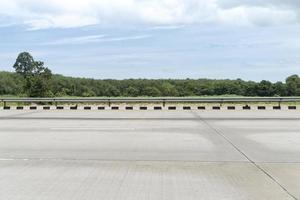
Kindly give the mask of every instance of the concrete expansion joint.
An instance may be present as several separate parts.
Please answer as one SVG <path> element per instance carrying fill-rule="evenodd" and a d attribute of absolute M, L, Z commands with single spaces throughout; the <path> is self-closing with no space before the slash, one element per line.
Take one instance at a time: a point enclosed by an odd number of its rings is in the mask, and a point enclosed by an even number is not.
<path fill-rule="evenodd" d="M 242 150 L 236 145 L 227 137 L 221 132 L 215 128 L 208 122 L 204 119 L 197 113 L 193 112 L 193 115 L 197 118 L 210 129 L 216 134 L 220 136 L 222 138 L 227 142 L 235 149 L 247 160 L 256 168 L 271 180 L 277 185 L 289 196 L 294 200 L 300 200 L 290 192 L 289 193 L 288 189 L 283 186 L 278 180 L 265 170 L 257 163 L 253 160 Z"/>

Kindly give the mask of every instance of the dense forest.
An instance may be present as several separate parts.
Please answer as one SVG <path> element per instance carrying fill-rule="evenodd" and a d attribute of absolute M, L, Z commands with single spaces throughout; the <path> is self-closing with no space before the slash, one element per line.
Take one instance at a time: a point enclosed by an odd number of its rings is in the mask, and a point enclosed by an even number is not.
<path fill-rule="evenodd" d="M 212 80 L 208 79 L 164 80 L 133 79 L 123 80 L 100 80 L 81 78 L 66 77 L 61 75 L 52 75 L 51 71 L 47 68 L 43 67 L 44 63 L 34 61 L 32 57 L 29 53 L 21 53 L 14 66 L 16 72 L 0 72 L 0 95 L 40 97 L 63 97 L 67 96 L 90 97 L 117 97 L 121 96 L 126 97 L 135 97 L 142 96 L 157 97 L 161 96 L 166 97 L 203 96 L 229 95 L 248 96 L 300 96 L 300 79 L 298 75 L 293 75 L 287 78 L 285 82 L 278 82 L 274 83 L 265 80 L 260 82 L 244 81 L 240 79 L 234 80 Z"/>
<path fill-rule="evenodd" d="M 53 75 L 50 84 L 49 90 L 45 96 L 54 97 L 70 96 L 91 97 L 95 96 L 104 97 L 115 97 L 122 96 L 127 97 L 148 96 L 152 97 L 165 96 L 173 96 L 177 97 L 182 96 L 202 96 L 207 95 L 211 96 L 218 95 L 229 95 L 252 96 L 300 96 L 300 78 L 296 75 L 290 76 L 285 83 L 280 82 L 274 83 L 267 81 L 256 82 L 239 80 L 213 80 L 203 79 L 193 80 L 189 79 L 183 80 L 151 80 L 139 79 L 117 80 L 99 80 L 67 77 L 60 75 Z M 24 89 L 25 81 L 23 77 L 17 73 L 5 72 L 0 72 L 0 95 L 28 96 Z"/>

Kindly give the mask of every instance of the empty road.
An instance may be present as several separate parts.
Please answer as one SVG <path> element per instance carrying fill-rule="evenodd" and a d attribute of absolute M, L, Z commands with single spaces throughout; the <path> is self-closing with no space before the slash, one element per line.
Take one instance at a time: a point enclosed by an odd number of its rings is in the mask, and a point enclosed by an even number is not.
<path fill-rule="evenodd" d="M 61 111 L 8 111 L 0 110 L 0 199 L 13 200 L 166 200 L 300 200 L 300 111 L 78 111 L 65 110 Z"/>

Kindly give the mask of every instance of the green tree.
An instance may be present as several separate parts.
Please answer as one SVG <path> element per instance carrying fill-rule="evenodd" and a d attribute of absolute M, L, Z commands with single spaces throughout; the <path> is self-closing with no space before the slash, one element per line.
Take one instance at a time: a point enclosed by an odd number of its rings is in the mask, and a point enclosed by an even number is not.
<path fill-rule="evenodd" d="M 23 95 L 22 92 L 24 86 L 24 82 L 19 74 L 7 72 L 0 72 L 0 95 L 10 95 L 21 96 Z"/>
<path fill-rule="evenodd" d="M 145 90 L 145 94 L 146 96 L 155 97 L 161 96 L 161 92 L 155 87 L 153 87 L 149 86 L 151 87 L 146 87 Z"/>
<path fill-rule="evenodd" d="M 273 90 L 272 83 L 268 81 L 264 80 L 262 81 L 257 85 L 256 89 L 258 96 L 274 96 L 274 92 Z"/>
<path fill-rule="evenodd" d="M 277 83 L 273 84 L 273 89 L 276 97 L 277 96 L 286 96 L 288 95 L 287 90 L 287 88 L 285 84 L 281 82 L 275 82 Z"/>
<path fill-rule="evenodd" d="M 104 96 L 111 97 L 116 97 L 120 96 L 121 93 L 119 89 L 113 85 L 109 83 L 110 84 L 107 84 L 106 88 L 105 86 Z"/>
<path fill-rule="evenodd" d="M 287 91 L 288 95 L 291 96 L 300 96 L 300 77 L 297 75 L 293 75 L 291 76 L 286 79 Z"/>
<path fill-rule="evenodd" d="M 125 95 L 131 97 L 135 97 L 139 96 L 139 90 L 134 87 L 131 86 L 125 89 Z"/>
<path fill-rule="evenodd" d="M 163 96 L 170 96 L 170 97 L 174 96 L 178 96 L 178 92 L 175 86 L 168 82 L 164 82 L 161 86 L 161 91 Z"/>
<path fill-rule="evenodd" d="M 17 74 L 19 74 L 23 77 L 25 81 L 25 85 L 24 89 L 28 96 L 33 97 L 47 97 L 52 92 L 50 91 L 51 85 L 52 73 L 50 69 L 44 67 L 44 63 L 40 61 L 35 61 L 33 57 L 27 52 L 24 52 L 19 54 L 13 67 L 15 70 Z"/>

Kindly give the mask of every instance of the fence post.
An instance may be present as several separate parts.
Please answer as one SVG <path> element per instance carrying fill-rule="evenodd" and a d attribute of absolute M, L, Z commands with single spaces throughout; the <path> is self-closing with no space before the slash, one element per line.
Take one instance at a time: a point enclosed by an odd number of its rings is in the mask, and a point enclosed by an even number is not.
<path fill-rule="evenodd" d="M 283 98 L 280 98 L 278 104 L 279 102 L 279 107 L 281 107 L 282 99 Z"/>
<path fill-rule="evenodd" d="M 55 107 L 57 107 L 57 103 L 56 99 L 53 99 L 53 104 L 54 102 Z"/>

